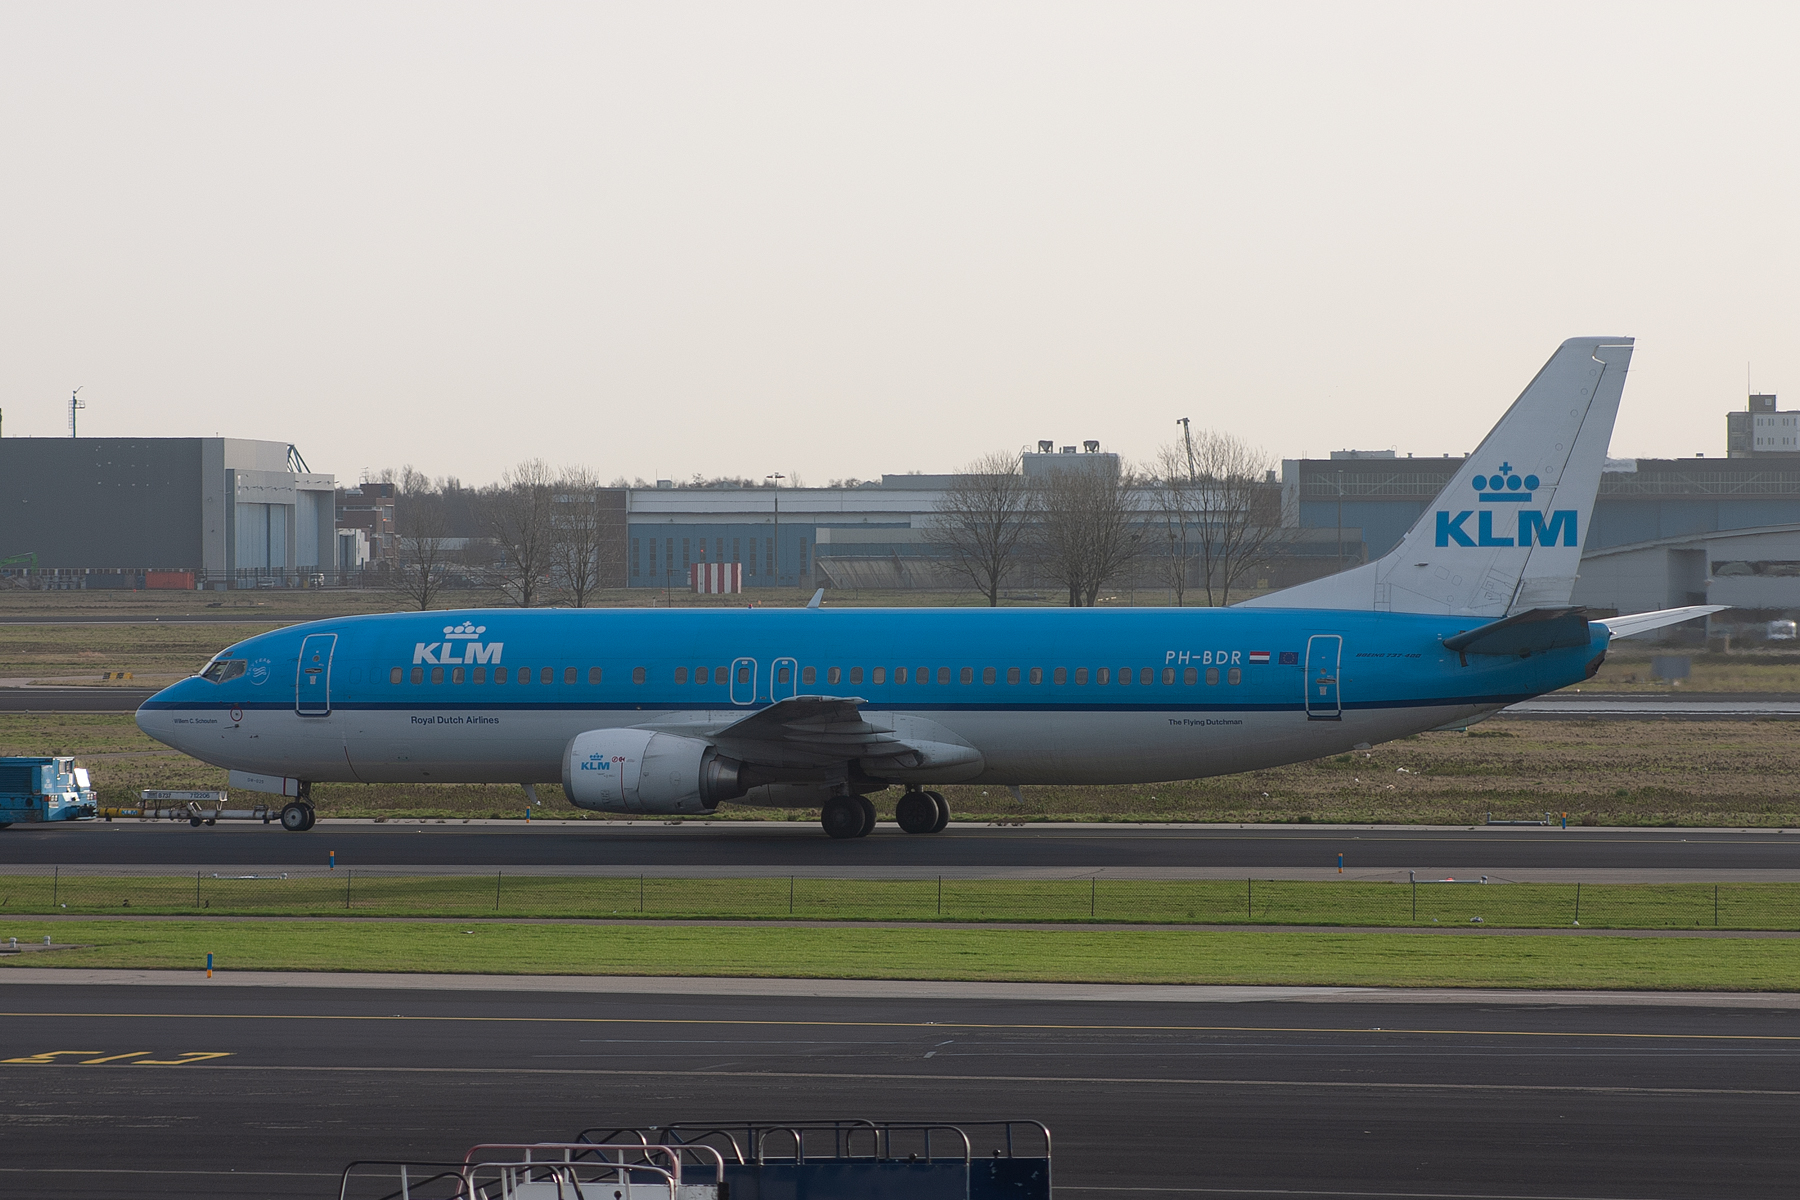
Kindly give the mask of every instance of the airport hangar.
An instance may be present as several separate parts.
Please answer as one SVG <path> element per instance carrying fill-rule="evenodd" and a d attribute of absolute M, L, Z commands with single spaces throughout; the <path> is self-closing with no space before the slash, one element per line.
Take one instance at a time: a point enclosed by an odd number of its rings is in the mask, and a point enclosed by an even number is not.
<path fill-rule="evenodd" d="M 229 438 L 82 438 L 0 438 L 0 568 L 15 576 L 31 570 L 41 588 L 225 587 L 228 581 L 255 586 L 260 581 L 285 584 L 330 570 L 336 554 L 335 479 L 312 471 L 290 443 Z"/>

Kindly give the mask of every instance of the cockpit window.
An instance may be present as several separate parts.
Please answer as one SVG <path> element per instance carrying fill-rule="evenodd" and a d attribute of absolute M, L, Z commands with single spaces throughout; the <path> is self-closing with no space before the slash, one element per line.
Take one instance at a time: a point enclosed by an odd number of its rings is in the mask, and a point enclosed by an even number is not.
<path fill-rule="evenodd" d="M 219 659 L 211 663 L 201 676 L 216 685 L 244 675 L 247 668 L 247 659 Z"/>

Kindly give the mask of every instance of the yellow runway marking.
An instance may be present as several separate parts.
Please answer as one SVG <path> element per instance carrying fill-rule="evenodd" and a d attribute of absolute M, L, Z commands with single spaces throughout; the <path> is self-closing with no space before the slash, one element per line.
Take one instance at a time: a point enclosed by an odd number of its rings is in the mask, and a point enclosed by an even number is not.
<path fill-rule="evenodd" d="M 1389 1027 L 1290 1027 L 997 1023 L 946 1021 L 843 1021 L 742 1019 L 473 1016 L 440 1015 L 209 1013 L 93 1013 L 36 1011 L 32 1012 L 0 1012 L 0 1018 L 73 1018 L 119 1020 L 247 1020 L 453 1023 L 550 1025 L 745 1027 L 814 1028 L 941 1029 L 1131 1033 L 1379 1034 L 1401 1036 L 1490 1037 L 1664 1041 L 1800 1042 L 1800 1035 L 1444 1029 Z M 37 1062 L 37 1058 L 0 1060 L 0 1062 Z"/>

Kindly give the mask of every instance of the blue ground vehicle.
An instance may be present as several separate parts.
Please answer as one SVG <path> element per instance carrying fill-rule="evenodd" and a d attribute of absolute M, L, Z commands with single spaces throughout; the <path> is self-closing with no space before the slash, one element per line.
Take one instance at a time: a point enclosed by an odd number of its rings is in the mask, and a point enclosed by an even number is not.
<path fill-rule="evenodd" d="M 0 829 L 17 822 L 92 819 L 96 814 L 96 802 L 87 769 L 75 767 L 72 757 L 0 757 Z"/>

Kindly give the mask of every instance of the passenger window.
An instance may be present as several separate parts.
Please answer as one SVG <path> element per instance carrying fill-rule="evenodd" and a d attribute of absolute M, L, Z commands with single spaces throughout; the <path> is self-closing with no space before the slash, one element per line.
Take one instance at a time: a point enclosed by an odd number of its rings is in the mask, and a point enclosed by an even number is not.
<path fill-rule="evenodd" d="M 602 681 L 602 668 L 596 666 L 588 668 L 587 677 L 587 682 L 591 685 L 599 685 Z"/>
<path fill-rule="evenodd" d="M 451 680 L 453 684 L 460 685 L 465 682 L 465 669 L 461 667 L 457 667 L 452 669 Z"/>
<path fill-rule="evenodd" d="M 842 669 L 838 667 L 830 667 L 827 673 L 827 682 L 831 684 L 837 684 L 841 682 L 842 678 Z"/>
<path fill-rule="evenodd" d="M 784 666 L 778 669 L 777 678 L 778 682 L 785 684 L 791 682 L 792 678 L 792 672 L 790 667 Z"/>
<path fill-rule="evenodd" d="M 722 666 L 714 669 L 713 678 L 716 683 L 721 685 L 728 684 L 729 680 L 728 668 Z"/>
<path fill-rule="evenodd" d="M 1183 682 L 1187 685 L 1195 685 L 1198 680 L 1198 673 L 1197 668 L 1189 667 L 1184 670 L 1183 677 Z"/>
<path fill-rule="evenodd" d="M 444 677 L 444 671 L 442 667 L 434 667 L 431 672 L 431 678 L 430 682 L 434 685 L 439 685 L 443 683 Z"/>
<path fill-rule="evenodd" d="M 1088 668 L 1078 668 L 1075 672 L 1075 684 L 1078 686 L 1086 685 L 1088 681 Z M 1058 669 L 1060 674 L 1062 669 Z"/>
<path fill-rule="evenodd" d="M 564 685 L 574 685 L 577 681 L 577 668 L 571 666 L 564 669 L 563 678 Z"/>
<path fill-rule="evenodd" d="M 695 668 L 694 677 L 695 684 L 705 684 L 709 683 L 709 669 L 703 666 Z"/>
<path fill-rule="evenodd" d="M 516 681 L 519 685 L 528 685 L 532 682 L 533 676 L 532 668 L 524 667 L 517 672 Z"/>
<path fill-rule="evenodd" d="M 1110 668 L 1101 668 L 1097 670 L 1096 681 L 1099 685 L 1105 685 L 1110 683 L 1111 679 Z"/>
<path fill-rule="evenodd" d="M 950 681 L 951 672 L 949 667 L 940 667 L 937 671 L 937 683 L 940 685 L 948 685 Z M 965 668 L 965 674 L 969 669 Z M 965 683 L 968 679 L 965 675 Z"/>
<path fill-rule="evenodd" d="M 1164 668 L 1162 681 L 1164 685 L 1173 685 L 1176 680 L 1176 672 L 1174 668 Z"/>
<path fill-rule="evenodd" d="M 647 669 L 644 667 L 637 667 L 633 669 L 632 678 L 634 684 L 641 685 L 646 682 L 647 674 Z"/>
<path fill-rule="evenodd" d="M 494 682 L 497 684 L 504 684 L 508 682 L 508 668 L 504 667 L 496 667 L 494 671 Z"/>
<path fill-rule="evenodd" d="M 1007 683 L 1010 685 L 1017 685 L 1020 681 L 1021 673 L 1019 668 L 1008 668 L 1007 675 Z"/>
<path fill-rule="evenodd" d="M 1029 682 L 1033 685 L 1041 685 L 1043 681 L 1043 668 L 1031 668 L 1029 674 Z"/>
<path fill-rule="evenodd" d="M 1240 668 L 1233 667 L 1228 670 L 1228 684 L 1233 686 L 1240 685 L 1242 677 L 1242 672 Z"/>
<path fill-rule="evenodd" d="M 411 682 L 416 685 L 422 683 L 424 678 L 424 672 L 422 667 L 413 667 L 411 671 Z"/>
<path fill-rule="evenodd" d="M 906 684 L 909 680 L 909 674 L 908 669 L 904 667 L 894 669 L 894 682 L 897 684 Z"/>
<path fill-rule="evenodd" d="M 816 684 L 817 678 L 817 671 L 815 667 L 811 666 L 802 667 L 802 683 L 809 685 Z"/>
<path fill-rule="evenodd" d="M 877 667 L 872 670 L 872 682 L 876 684 L 881 684 L 885 682 L 886 668 Z"/>
<path fill-rule="evenodd" d="M 1119 685 L 1129 685 L 1133 682 L 1132 677 L 1133 673 L 1131 668 L 1128 667 L 1119 669 L 1118 678 Z"/>
<path fill-rule="evenodd" d="M 391 669 L 390 676 L 390 680 L 391 684 L 401 684 L 403 677 L 403 668 L 397 666 Z"/>
<path fill-rule="evenodd" d="M 960 670 L 960 682 L 965 685 L 972 684 L 974 677 L 973 668 L 965 667 Z M 986 668 L 984 672 L 983 683 L 994 683 L 994 668 Z"/>
<path fill-rule="evenodd" d="M 546 685 L 554 683 L 555 679 L 554 668 L 548 667 L 540 668 L 539 678 L 539 682 Z"/>
<path fill-rule="evenodd" d="M 853 684 L 861 684 L 863 681 L 863 668 L 859 667 L 852 667 L 849 673 L 849 682 Z"/>
<path fill-rule="evenodd" d="M 1056 685 L 1065 685 L 1067 682 L 1067 675 L 1068 673 L 1066 668 L 1055 668 L 1053 672 L 1053 683 Z"/>
<path fill-rule="evenodd" d="M 1209 686 L 1216 686 L 1219 682 L 1219 670 L 1215 667 L 1209 667 L 1206 671 L 1206 684 Z"/>
<path fill-rule="evenodd" d="M 749 684 L 751 681 L 751 668 L 747 666 L 741 666 L 737 668 L 737 683 L 742 684 Z"/>
<path fill-rule="evenodd" d="M 685 667 L 676 667 L 674 674 L 674 682 L 677 684 L 686 684 L 688 681 L 688 669 Z"/>
<path fill-rule="evenodd" d="M 475 684 L 482 684 L 486 683 L 487 667 L 477 667 L 472 669 L 472 682 Z"/>
<path fill-rule="evenodd" d="M 1141 668 L 1139 675 L 1139 683 L 1143 685 L 1151 685 L 1154 681 L 1154 672 L 1152 668 Z M 1172 673 L 1170 682 L 1172 682 Z"/>

